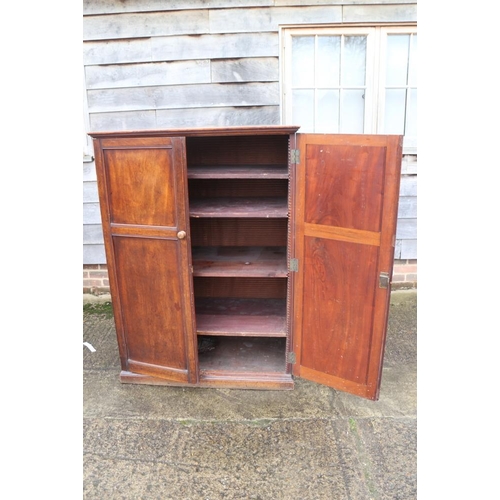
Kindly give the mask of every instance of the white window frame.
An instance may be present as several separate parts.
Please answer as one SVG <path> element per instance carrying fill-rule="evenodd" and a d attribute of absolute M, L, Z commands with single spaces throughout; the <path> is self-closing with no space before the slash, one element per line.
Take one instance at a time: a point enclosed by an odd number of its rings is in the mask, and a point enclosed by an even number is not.
<path fill-rule="evenodd" d="M 387 41 L 387 36 L 391 34 L 417 34 L 417 30 L 416 26 L 385 26 L 380 28 L 380 37 L 379 44 L 380 48 L 379 52 L 380 56 L 379 69 L 379 82 L 378 86 L 379 90 L 378 95 L 378 114 L 377 133 L 384 133 L 384 129 L 385 91 L 385 84 L 386 72 L 384 71 L 386 67 Z M 403 152 L 407 154 L 417 153 L 417 137 L 404 137 Z M 410 53 L 409 57 L 411 58 L 412 54 Z"/>
<path fill-rule="evenodd" d="M 360 25 L 354 26 L 342 25 L 320 26 L 281 26 L 280 31 L 281 54 L 280 77 L 281 111 L 281 124 L 300 125 L 292 122 L 292 101 L 291 97 L 292 89 L 292 78 L 291 49 L 293 36 L 344 35 L 367 35 L 367 43 L 366 87 L 365 100 L 364 134 L 383 134 L 385 91 L 385 70 L 387 35 L 392 34 L 417 34 L 417 26 L 413 25 Z M 416 154 L 417 146 L 415 138 L 404 138 L 403 154 Z"/>

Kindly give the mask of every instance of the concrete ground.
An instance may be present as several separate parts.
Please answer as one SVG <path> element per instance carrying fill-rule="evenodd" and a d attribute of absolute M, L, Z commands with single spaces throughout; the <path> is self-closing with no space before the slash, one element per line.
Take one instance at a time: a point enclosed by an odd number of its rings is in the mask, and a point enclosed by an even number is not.
<path fill-rule="evenodd" d="M 84 313 L 84 342 L 88 342 L 97 350 L 93 353 L 84 345 L 83 432 L 83 498 L 103 500 L 119 499 L 200 500 L 236 499 L 292 500 L 409 500 L 417 497 L 417 291 L 393 291 L 391 297 L 390 319 L 380 397 L 379 401 L 373 402 L 297 378 L 294 391 L 268 391 L 184 388 L 121 384 L 118 377 L 120 369 L 113 319 L 103 314 Z"/>

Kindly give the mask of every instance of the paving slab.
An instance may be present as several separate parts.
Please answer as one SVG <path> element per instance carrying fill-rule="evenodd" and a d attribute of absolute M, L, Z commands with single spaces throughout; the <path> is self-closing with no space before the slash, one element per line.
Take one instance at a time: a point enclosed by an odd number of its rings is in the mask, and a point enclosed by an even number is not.
<path fill-rule="evenodd" d="M 266 391 L 170 387 L 121 384 L 119 380 L 120 367 L 113 320 L 111 315 L 84 313 L 83 339 L 95 348 L 95 353 L 84 347 L 83 366 L 83 446 L 84 450 L 83 493 L 85 499 L 180 499 L 302 499 L 356 500 L 361 499 L 416 499 L 416 437 L 417 433 L 416 388 L 416 291 L 398 291 L 391 294 L 391 310 L 380 399 L 373 402 L 314 383 L 298 379 L 293 391 Z"/>

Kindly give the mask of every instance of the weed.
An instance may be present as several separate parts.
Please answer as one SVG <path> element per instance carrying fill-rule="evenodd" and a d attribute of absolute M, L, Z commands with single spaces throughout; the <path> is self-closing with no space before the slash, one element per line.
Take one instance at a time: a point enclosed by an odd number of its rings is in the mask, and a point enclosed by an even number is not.
<path fill-rule="evenodd" d="M 104 315 L 108 318 L 113 318 L 113 311 L 111 302 L 105 302 L 103 303 L 89 303 L 83 305 L 83 310 L 84 314 L 95 314 Z"/>

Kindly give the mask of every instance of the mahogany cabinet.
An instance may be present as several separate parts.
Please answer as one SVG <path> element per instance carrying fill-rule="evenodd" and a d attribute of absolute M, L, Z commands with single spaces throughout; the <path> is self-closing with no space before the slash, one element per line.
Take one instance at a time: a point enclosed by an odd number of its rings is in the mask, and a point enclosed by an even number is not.
<path fill-rule="evenodd" d="M 401 136 L 299 134 L 296 126 L 270 126 L 109 132 L 93 132 L 102 222 L 115 322 L 122 368 L 120 381 L 130 383 L 259 389 L 293 389 L 294 377 L 301 377 L 370 399 L 378 399 L 388 315 L 398 204 L 402 140 Z"/>

